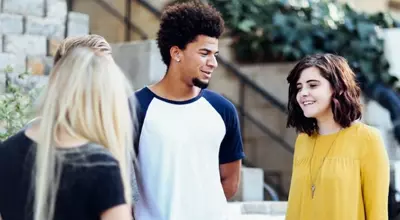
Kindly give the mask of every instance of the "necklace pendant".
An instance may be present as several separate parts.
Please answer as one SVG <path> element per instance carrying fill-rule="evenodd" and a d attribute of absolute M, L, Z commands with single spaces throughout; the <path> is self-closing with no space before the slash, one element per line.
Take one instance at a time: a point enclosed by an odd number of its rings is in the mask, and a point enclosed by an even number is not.
<path fill-rule="evenodd" d="M 314 184 L 311 186 L 312 199 L 314 197 L 314 193 L 316 188 Z"/>

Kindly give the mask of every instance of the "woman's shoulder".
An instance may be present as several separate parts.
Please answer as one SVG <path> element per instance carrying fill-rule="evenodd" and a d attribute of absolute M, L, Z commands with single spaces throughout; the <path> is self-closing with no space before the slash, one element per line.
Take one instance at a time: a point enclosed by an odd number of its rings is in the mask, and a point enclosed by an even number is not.
<path fill-rule="evenodd" d="M 25 158 L 25 156 L 29 151 L 30 153 L 31 146 L 35 143 L 25 135 L 25 132 L 26 131 L 22 130 L 17 133 L 9 137 L 4 141 L 0 143 L 0 161 L 7 161 L 13 159 L 14 161 L 17 157 L 21 157 Z"/>
<path fill-rule="evenodd" d="M 299 133 L 297 136 L 294 146 L 294 151 L 295 157 L 298 156 L 305 154 L 307 154 L 307 152 L 312 148 L 309 146 L 312 146 L 314 142 L 315 138 L 315 136 L 306 134 L 307 133 Z"/>
<path fill-rule="evenodd" d="M 348 130 L 345 136 L 346 140 L 351 140 L 352 146 L 357 146 L 357 152 L 359 153 L 359 157 L 362 158 L 366 155 L 372 155 L 376 154 L 380 152 L 384 152 L 386 151 L 384 142 L 381 134 L 379 130 L 375 127 L 361 122 L 357 122 L 357 123 L 351 126 Z"/>
<path fill-rule="evenodd" d="M 315 136 L 306 134 L 307 133 L 299 133 L 296 139 L 295 144 L 296 147 L 305 145 L 306 144 L 315 138 Z"/>
<path fill-rule="evenodd" d="M 15 133 L 15 134 L 10 136 L 5 140 L 3 142 L 2 141 L 0 146 L 4 147 L 13 145 L 18 144 L 32 144 L 32 140 L 28 138 L 25 134 L 25 130 L 20 130 L 19 132 Z"/>
<path fill-rule="evenodd" d="M 381 137 L 381 134 L 379 130 L 377 128 L 370 125 L 366 124 L 362 122 L 354 122 L 347 130 L 348 135 L 352 136 L 352 138 L 356 138 L 356 140 L 363 141 L 371 141 L 382 138 Z"/>
<path fill-rule="evenodd" d="M 88 143 L 80 147 L 67 149 L 58 149 L 58 153 L 63 155 L 66 163 L 72 165 L 79 166 L 96 168 L 113 167 L 118 166 L 118 162 L 109 150 L 105 147 L 99 144 L 93 143 Z"/>

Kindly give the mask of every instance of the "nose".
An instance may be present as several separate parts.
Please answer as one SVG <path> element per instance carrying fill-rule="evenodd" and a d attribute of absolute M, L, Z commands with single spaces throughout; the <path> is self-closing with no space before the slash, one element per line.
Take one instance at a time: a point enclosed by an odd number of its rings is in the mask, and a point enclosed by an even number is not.
<path fill-rule="evenodd" d="M 304 88 L 299 91 L 299 95 L 302 97 L 305 97 L 309 95 L 309 93 L 308 89 Z"/>
<path fill-rule="evenodd" d="M 213 68 L 216 68 L 218 66 L 218 62 L 217 61 L 216 56 L 212 55 L 207 61 L 207 66 L 209 66 Z"/>

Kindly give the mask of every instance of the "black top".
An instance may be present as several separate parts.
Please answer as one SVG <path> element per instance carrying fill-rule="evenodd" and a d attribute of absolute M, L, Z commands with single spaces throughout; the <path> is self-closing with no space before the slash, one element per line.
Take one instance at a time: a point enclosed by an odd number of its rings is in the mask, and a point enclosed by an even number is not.
<path fill-rule="evenodd" d="M 107 149 L 96 144 L 91 143 L 75 148 L 61 149 L 57 148 L 56 153 L 63 158 L 63 164 L 56 204 L 54 219 L 61 220 L 96 220 L 100 219 L 100 214 L 111 207 L 125 203 L 123 185 L 119 167 L 117 162 L 112 156 Z M 29 220 L 33 219 L 33 197 L 34 197 L 32 173 L 34 165 L 34 155 L 36 144 L 21 131 L 2 143 L 0 147 L 0 214 L 4 220 Z"/>

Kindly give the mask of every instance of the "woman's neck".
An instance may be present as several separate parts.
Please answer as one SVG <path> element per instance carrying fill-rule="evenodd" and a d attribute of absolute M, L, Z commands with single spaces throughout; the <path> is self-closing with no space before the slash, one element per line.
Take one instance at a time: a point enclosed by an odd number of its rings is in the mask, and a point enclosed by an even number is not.
<path fill-rule="evenodd" d="M 57 140 L 56 144 L 58 148 L 72 148 L 81 146 L 90 142 L 86 139 L 72 136 L 64 129 L 60 129 L 57 133 Z M 25 130 L 25 135 L 31 139 L 36 142 L 39 142 L 40 128 L 40 123 L 35 123 L 30 127 Z"/>
<path fill-rule="evenodd" d="M 87 144 L 89 141 L 86 139 L 82 137 L 76 137 L 69 134 L 65 129 L 61 128 L 60 127 L 59 132 L 57 132 L 58 139 L 57 146 L 60 148 L 72 148 L 81 146 Z"/>
<path fill-rule="evenodd" d="M 322 135 L 326 135 L 335 133 L 341 130 L 342 128 L 342 126 L 338 123 L 335 121 L 333 117 L 326 117 L 324 118 L 317 118 L 318 130 L 318 134 Z"/>

